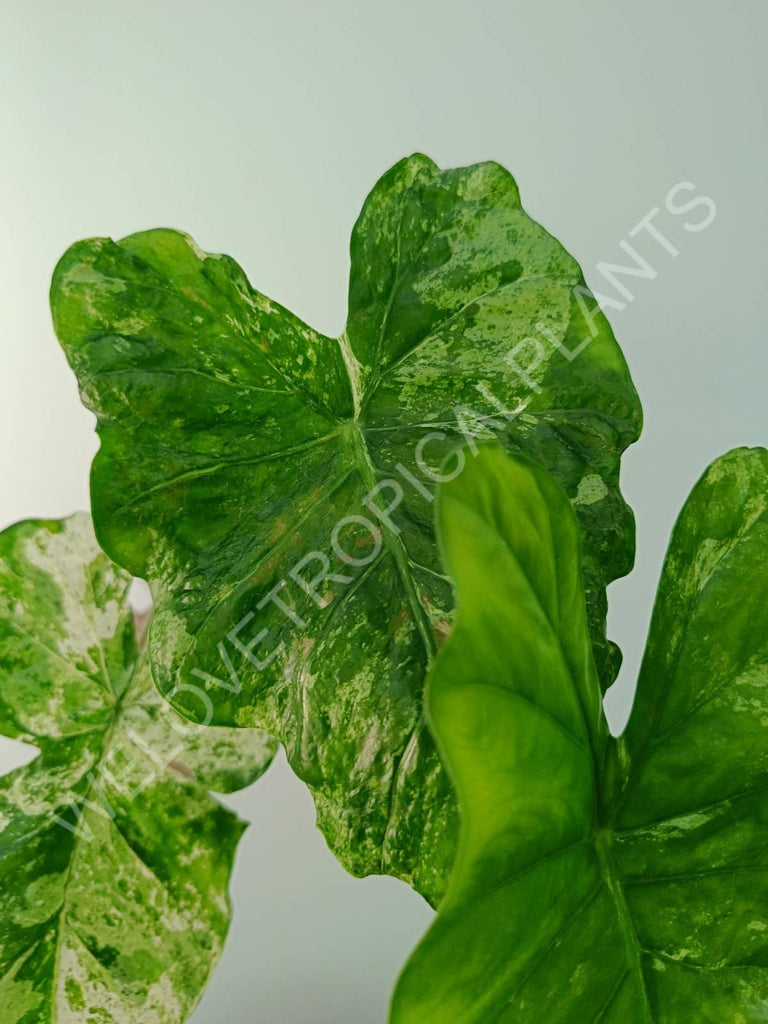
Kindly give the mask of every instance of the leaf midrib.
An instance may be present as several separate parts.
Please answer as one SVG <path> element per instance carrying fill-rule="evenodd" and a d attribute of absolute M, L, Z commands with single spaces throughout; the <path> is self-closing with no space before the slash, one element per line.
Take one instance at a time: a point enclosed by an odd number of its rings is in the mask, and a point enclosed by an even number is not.
<path fill-rule="evenodd" d="M 437 652 L 437 645 L 428 617 L 419 597 L 410 567 L 410 560 L 400 533 L 389 528 L 384 518 L 378 520 L 382 536 L 395 561 L 405 592 L 407 601 L 424 646 L 428 664 L 430 664 Z M 347 434 L 350 440 L 353 459 L 366 489 L 366 493 L 370 493 L 380 481 L 365 439 L 363 427 L 360 420 L 349 421 Z"/>
<path fill-rule="evenodd" d="M 377 471 L 372 459 L 365 435 L 362 417 L 366 399 L 374 392 L 378 379 L 362 388 L 362 369 L 345 331 L 337 338 L 353 398 L 354 418 L 347 422 L 347 431 L 351 441 L 353 458 L 368 493 L 379 483 Z M 424 647 L 427 665 L 425 671 L 429 668 L 437 652 L 437 646 L 433 630 L 416 588 L 411 560 L 400 535 L 389 529 L 387 522 L 380 519 L 382 534 L 393 557 L 405 590 L 407 601 Z M 419 716 L 408 736 L 407 742 L 393 764 L 387 815 L 380 852 L 381 869 L 386 871 L 385 860 L 396 807 L 396 794 L 399 787 L 403 766 L 407 763 L 425 721 L 423 704 Z M 380 349 L 388 315 L 396 290 L 396 283 L 391 292 L 385 316 L 380 327 L 378 345 Z"/>
<path fill-rule="evenodd" d="M 81 837 L 77 826 L 73 834 L 72 849 L 64 880 L 62 902 L 57 915 L 57 928 L 56 945 L 53 958 L 53 974 L 51 986 L 51 1024 L 56 1024 L 59 1018 L 59 1009 L 64 1003 L 59 998 L 59 978 L 62 955 L 62 943 L 64 930 L 67 926 L 70 887 L 76 864 L 79 858 L 81 849 Z M 83 805 L 90 801 L 94 788 L 94 774 L 102 763 L 109 748 L 118 720 L 118 705 L 116 704 L 113 713 L 112 719 L 104 734 L 98 757 L 87 775 L 88 784 L 82 796 Z M 81 822 L 89 811 L 88 807 L 84 806 Z"/>
<path fill-rule="evenodd" d="M 616 910 L 619 929 L 623 937 L 628 963 L 628 970 L 636 979 L 636 987 L 640 1001 L 645 1024 L 655 1024 L 648 997 L 642 963 L 642 948 L 624 892 L 623 879 L 616 865 L 610 846 L 610 833 L 595 829 L 593 838 L 600 868 L 607 888 L 613 900 Z"/>
<path fill-rule="evenodd" d="M 595 850 L 602 878 L 615 906 L 618 926 L 624 940 L 629 972 L 635 979 L 644 1019 L 637 1024 L 656 1024 L 649 1002 L 642 965 L 642 949 L 624 892 L 623 880 L 610 849 L 611 828 L 600 828 L 597 807 L 597 798 L 604 776 L 597 763 L 591 741 L 592 735 L 589 728 L 587 712 L 582 702 L 573 672 L 564 650 L 557 625 L 551 621 L 540 596 L 510 545 L 502 539 L 505 550 L 517 565 L 520 576 L 526 583 L 549 627 L 553 638 L 559 650 L 565 670 L 570 677 L 591 755 L 592 774 L 595 797 L 595 808 L 591 827 L 586 837 Z M 462 502 L 463 507 L 478 522 L 478 529 L 489 530 L 488 525 L 471 506 Z M 551 521 L 547 519 L 549 541 L 555 562 Z M 499 539 L 501 534 L 493 533 Z"/>
<path fill-rule="evenodd" d="M 59 977 L 61 960 L 63 932 L 67 925 L 70 886 L 75 867 L 81 854 L 82 837 L 77 826 L 73 834 L 72 849 L 64 880 L 62 902 L 57 915 L 57 934 L 53 960 L 53 974 L 51 988 L 51 1024 L 56 1024 L 59 1018 L 59 1010 L 63 1003 L 59 998 Z M 129 671 L 129 677 L 122 695 L 115 700 L 110 721 L 105 729 L 98 756 L 86 777 L 88 784 L 82 796 L 83 812 L 80 820 L 84 821 L 91 809 L 87 806 L 94 791 L 96 774 L 109 752 L 114 735 L 119 726 L 121 710 L 131 693 L 133 684 L 139 677 L 139 671 L 143 658 L 140 654 L 135 660 Z"/>

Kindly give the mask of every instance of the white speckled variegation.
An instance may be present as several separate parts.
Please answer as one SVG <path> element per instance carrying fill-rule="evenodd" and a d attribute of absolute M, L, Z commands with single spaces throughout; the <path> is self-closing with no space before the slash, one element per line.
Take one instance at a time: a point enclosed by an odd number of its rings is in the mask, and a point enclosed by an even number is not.
<path fill-rule="evenodd" d="M 0 1018 L 4 1024 L 180 1024 L 193 1009 L 221 952 L 230 917 L 227 888 L 235 850 L 245 824 L 211 797 L 208 790 L 230 791 L 248 783 L 265 770 L 275 749 L 272 739 L 257 730 L 200 729 L 178 716 L 156 691 L 135 634 L 134 617 L 126 599 L 131 577 L 108 561 L 96 544 L 88 515 L 78 515 L 66 520 L 21 522 L 0 534 L 0 732 L 38 746 L 38 757 L 0 780 Z"/>
<path fill-rule="evenodd" d="M 631 567 L 634 549 L 633 519 L 619 492 L 619 456 L 640 432 L 640 406 L 623 357 L 572 256 L 523 210 L 514 177 L 493 161 L 445 171 L 418 153 L 393 166 L 372 189 L 352 232 L 347 326 L 339 339 L 324 336 L 254 289 L 232 258 L 204 254 L 187 235 L 168 230 L 147 231 L 121 240 L 93 239 L 73 244 L 56 268 L 51 293 L 54 323 L 87 405 L 96 412 L 101 445 L 92 473 L 93 513 L 100 541 L 114 560 L 151 583 L 157 610 L 148 644 L 158 685 L 169 694 L 179 678 L 204 680 L 218 724 L 266 727 L 283 741 L 290 764 L 314 792 L 320 827 L 343 864 L 356 874 L 387 872 L 406 879 L 433 902 L 440 900 L 455 852 L 455 801 L 422 717 L 423 678 L 453 618 L 453 590 L 442 572 L 433 526 L 434 472 L 466 438 L 498 436 L 509 450 L 523 450 L 553 472 L 572 499 L 584 531 L 584 571 L 591 633 L 601 682 L 607 688 L 618 667 L 617 650 L 605 639 L 606 585 Z M 333 551 L 332 531 L 347 516 L 371 515 L 365 495 L 389 479 L 375 505 L 386 506 L 399 485 L 403 496 L 383 530 L 382 554 L 352 572 Z M 311 552 L 320 552 L 299 575 L 320 578 L 313 597 L 288 575 Z M 347 526 L 340 536 L 360 557 L 371 549 L 370 535 Z M 199 700 L 176 690 L 174 701 L 189 716 L 202 712 Z M 278 594 L 292 614 L 264 598 L 284 581 Z M 323 579 L 322 556 L 332 563 Z"/>

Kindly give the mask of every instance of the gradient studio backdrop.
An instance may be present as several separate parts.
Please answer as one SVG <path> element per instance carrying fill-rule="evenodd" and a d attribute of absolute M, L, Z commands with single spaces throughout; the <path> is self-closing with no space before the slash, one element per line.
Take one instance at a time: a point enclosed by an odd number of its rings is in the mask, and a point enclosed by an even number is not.
<path fill-rule="evenodd" d="M 51 330 L 46 296 L 52 267 L 71 241 L 96 234 L 117 237 L 159 224 L 188 230 L 205 249 L 235 256 L 256 286 L 332 336 L 345 321 L 349 233 L 362 201 L 377 177 L 397 159 L 418 148 L 447 167 L 496 158 L 516 175 L 525 206 L 578 257 L 594 290 L 601 290 L 597 262 L 621 262 L 620 240 L 656 205 L 657 225 L 680 252 L 675 259 L 646 236 L 634 241 L 658 271 L 656 279 L 631 282 L 635 299 L 611 318 L 645 405 L 643 440 L 625 456 L 622 485 L 639 523 L 637 569 L 611 588 L 611 632 L 625 651 L 625 665 L 608 707 L 615 725 L 626 717 L 666 540 L 680 504 L 707 462 L 731 446 L 768 443 L 765 259 L 768 221 L 765 198 L 768 5 L 763 0 L 618 3 L 613 0 L 538 2 L 314 2 L 270 4 L 251 0 L 18 3 L 2 0 L 0 158 L 0 528 L 29 516 L 60 516 L 88 506 L 88 469 L 96 446 L 92 417 L 80 407 L 74 381 Z M 253 788 L 226 801 L 253 823 L 240 849 L 233 885 L 235 915 L 226 953 L 192 1022 L 199 1024 L 382 1024 L 397 972 L 432 915 L 420 898 L 394 879 L 346 877 L 314 830 L 312 800 L 281 761 Z M 705 232 L 687 232 L 663 207 L 668 190 L 685 180 L 717 203 L 717 218 Z M 0 770 L 8 770 L 24 757 L 17 743 L 1 742 Z"/>

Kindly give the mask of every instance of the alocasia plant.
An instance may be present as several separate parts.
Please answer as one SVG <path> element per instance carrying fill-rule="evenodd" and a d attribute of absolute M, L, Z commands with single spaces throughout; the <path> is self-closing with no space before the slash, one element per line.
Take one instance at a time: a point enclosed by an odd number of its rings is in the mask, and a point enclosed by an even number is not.
<path fill-rule="evenodd" d="M 209 796 L 208 788 L 226 792 L 247 784 L 264 771 L 274 752 L 274 742 L 258 730 L 193 729 L 158 696 L 139 645 L 127 596 L 131 576 L 111 564 L 96 544 L 88 516 L 79 515 L 63 521 L 25 521 L 0 533 L 0 732 L 40 748 L 34 761 L 0 779 L 0 1018 L 10 1024 L 72 1024 L 83 1021 L 128 1024 L 180 1024 L 195 1005 L 218 958 L 229 922 L 228 881 L 243 822 Z"/>
<path fill-rule="evenodd" d="M 339 340 L 323 336 L 252 288 L 234 260 L 204 253 L 184 234 L 168 230 L 77 243 L 62 257 L 52 284 L 55 328 L 79 380 L 86 404 L 97 413 L 101 445 L 92 476 L 94 522 L 99 540 L 116 563 L 150 581 L 157 610 L 149 641 L 156 681 L 184 714 L 194 718 L 202 710 L 193 685 L 209 694 L 217 724 L 266 727 L 283 741 L 292 767 L 315 794 L 319 824 L 337 855 L 353 873 L 388 872 L 407 879 L 433 901 L 441 896 L 454 853 L 454 797 L 424 724 L 421 703 L 423 677 L 452 618 L 452 591 L 439 563 L 433 532 L 434 467 L 467 435 L 496 433 L 508 449 L 525 451 L 555 475 L 573 503 L 584 531 L 584 571 L 591 639 L 603 688 L 615 677 L 617 654 L 605 637 L 605 586 L 632 566 L 633 522 L 618 490 L 619 454 L 639 435 L 640 409 L 627 369 L 606 321 L 588 295 L 577 263 L 523 211 L 513 177 L 495 163 L 444 172 L 418 154 L 395 165 L 375 186 L 352 233 L 348 323 Z"/>
<path fill-rule="evenodd" d="M 768 451 L 740 448 L 715 461 L 696 485 L 677 522 L 666 558 L 630 722 L 622 739 L 609 737 L 590 645 L 581 577 L 579 528 L 564 494 L 552 478 L 529 460 L 488 447 L 441 494 L 438 523 L 447 567 L 457 586 L 458 621 L 428 681 L 428 718 L 458 791 L 462 825 L 456 866 L 438 918 L 405 970 L 394 997 L 391 1024 L 576 1024 L 746 1024 L 768 1018 Z"/>

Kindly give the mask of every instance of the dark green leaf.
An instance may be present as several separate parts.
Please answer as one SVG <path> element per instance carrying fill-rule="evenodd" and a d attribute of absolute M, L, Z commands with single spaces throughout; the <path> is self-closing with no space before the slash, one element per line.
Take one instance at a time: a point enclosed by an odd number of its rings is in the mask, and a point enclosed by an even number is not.
<path fill-rule="evenodd" d="M 573 501 L 586 535 L 584 563 L 592 638 L 605 686 L 616 672 L 615 650 L 605 640 L 605 587 L 633 563 L 633 525 L 618 488 L 619 454 L 638 434 L 641 411 L 626 366 L 604 318 L 586 294 L 580 269 L 563 248 L 522 210 L 513 178 L 493 162 L 442 172 L 419 154 L 399 163 L 373 188 L 353 233 L 348 323 L 340 339 L 325 338 L 252 288 L 232 259 L 204 254 L 183 234 L 165 230 L 78 243 L 60 261 L 51 290 L 55 325 L 90 408 L 97 412 L 101 446 L 93 472 L 94 515 L 98 537 L 115 561 L 151 582 L 157 610 L 149 645 L 158 684 L 167 693 L 179 678 L 205 684 L 214 703 L 217 723 L 265 727 L 281 738 L 295 772 L 314 790 L 320 826 L 343 863 L 356 874 L 382 870 L 406 878 L 433 900 L 442 893 L 454 850 L 454 800 L 422 720 L 423 676 L 452 617 L 452 595 L 437 558 L 431 504 L 437 467 L 465 436 L 499 434 L 507 448 L 524 450 L 553 471 Z M 334 527 L 347 516 L 367 516 L 382 533 L 381 554 L 370 526 L 347 521 L 335 538 L 354 566 L 333 548 Z M 199 701 L 180 693 L 175 704 L 192 718 L 200 714 Z"/>
<path fill-rule="evenodd" d="M 458 622 L 428 681 L 429 719 L 458 791 L 462 826 L 456 867 L 437 919 L 403 973 L 393 1003 L 392 1024 L 577 1024 L 750 1024 L 768 1020 L 768 530 L 768 451 L 739 449 L 716 461 L 697 484 L 677 523 L 666 560 L 627 739 L 608 738 L 586 632 L 577 524 L 559 487 L 533 462 L 486 449 L 458 480 L 444 487 L 440 503 L 440 528 L 447 566 L 457 582 Z"/>
<path fill-rule="evenodd" d="M 165 703 L 154 688 L 145 658 L 139 650 L 126 594 L 131 580 L 98 550 L 87 515 L 65 520 L 21 523 L 0 534 L 0 731 L 39 747 L 35 760 L 0 779 L 0 1014 L 6 1024 L 71 1024 L 87 1020 L 106 1024 L 179 1024 L 192 1011 L 220 954 L 229 921 L 227 885 L 243 822 L 211 798 L 206 788 L 233 789 L 264 771 L 275 749 L 272 740 L 256 730 L 194 729 Z"/>

